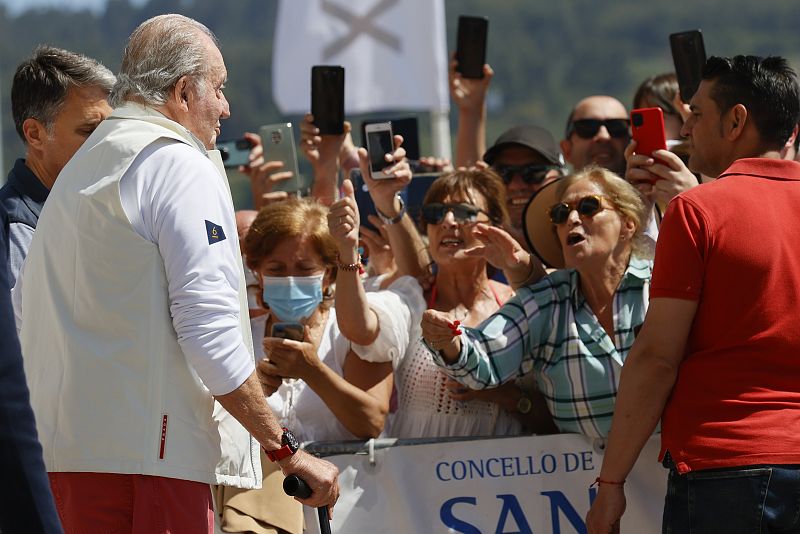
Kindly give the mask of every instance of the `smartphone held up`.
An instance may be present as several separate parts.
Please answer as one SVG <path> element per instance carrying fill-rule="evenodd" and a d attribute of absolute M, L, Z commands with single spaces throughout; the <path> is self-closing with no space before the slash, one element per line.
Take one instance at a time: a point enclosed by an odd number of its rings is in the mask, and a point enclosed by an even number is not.
<path fill-rule="evenodd" d="M 488 19 L 484 17 L 466 16 L 461 15 L 458 20 L 456 52 L 455 56 L 457 63 L 456 70 L 465 78 L 480 79 L 484 77 L 483 67 L 486 61 L 486 53 L 488 29 Z"/>
<path fill-rule="evenodd" d="M 365 126 L 367 150 L 370 164 L 370 172 L 373 179 L 386 179 L 393 178 L 394 174 L 385 173 L 384 169 L 392 164 L 386 161 L 386 155 L 390 154 L 394 151 L 393 144 L 393 134 L 391 122 L 377 123 L 369 124 Z"/>
<path fill-rule="evenodd" d="M 669 38 L 673 60 L 678 81 L 681 99 L 684 103 L 688 104 L 699 86 L 702 78 L 702 71 L 706 62 L 706 53 L 702 34 L 700 29 L 670 34 Z"/>
<path fill-rule="evenodd" d="M 344 133 L 344 85 L 345 75 L 344 68 L 340 66 L 326 66 L 318 65 L 312 67 L 311 76 L 311 111 L 315 125 L 322 135 L 338 135 Z"/>

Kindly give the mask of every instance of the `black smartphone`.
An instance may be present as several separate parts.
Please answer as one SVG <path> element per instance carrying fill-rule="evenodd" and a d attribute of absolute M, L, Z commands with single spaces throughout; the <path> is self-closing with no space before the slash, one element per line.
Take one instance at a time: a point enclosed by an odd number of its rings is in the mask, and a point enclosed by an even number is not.
<path fill-rule="evenodd" d="M 245 138 L 242 138 L 230 141 L 221 141 L 216 143 L 216 149 L 220 151 L 220 155 L 225 168 L 237 168 L 240 166 L 249 164 L 249 155 L 252 148 L 251 142 Z"/>
<path fill-rule="evenodd" d="M 311 112 L 314 118 L 314 123 L 323 135 L 344 133 L 344 87 L 345 75 L 344 68 L 340 66 L 322 66 L 318 65 L 312 67 L 311 76 Z"/>
<path fill-rule="evenodd" d="M 484 17 L 465 16 L 461 15 L 458 20 L 456 55 L 457 64 L 456 69 L 464 78 L 480 79 L 484 77 L 483 66 L 486 62 L 486 54 L 488 27 L 488 18 Z"/>
<path fill-rule="evenodd" d="M 702 71 L 706 62 L 706 53 L 702 34 L 699 29 L 684 32 L 672 33 L 669 37 L 672 55 L 679 86 L 682 101 L 688 104 L 699 86 L 702 76 Z"/>
<path fill-rule="evenodd" d="M 294 340 L 295 341 L 303 341 L 305 332 L 304 327 L 301 323 L 289 322 L 277 322 L 272 325 L 271 332 L 271 337 Z"/>

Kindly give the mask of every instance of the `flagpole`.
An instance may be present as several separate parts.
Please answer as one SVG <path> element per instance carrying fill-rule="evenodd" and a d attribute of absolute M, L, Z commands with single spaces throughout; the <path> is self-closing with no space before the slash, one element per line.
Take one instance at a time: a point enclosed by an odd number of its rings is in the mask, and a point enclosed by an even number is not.
<path fill-rule="evenodd" d="M 446 158 L 452 160 L 451 134 L 450 131 L 449 112 L 446 110 L 431 110 L 430 114 L 431 132 L 432 146 L 433 156 L 440 158 Z"/>

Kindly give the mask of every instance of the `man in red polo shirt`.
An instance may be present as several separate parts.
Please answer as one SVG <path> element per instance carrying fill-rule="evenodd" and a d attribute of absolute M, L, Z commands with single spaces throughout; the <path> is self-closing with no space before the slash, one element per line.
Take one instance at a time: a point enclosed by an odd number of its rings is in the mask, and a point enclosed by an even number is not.
<path fill-rule="evenodd" d="M 599 491 L 586 520 L 589 533 L 607 533 L 617 528 L 625 507 L 624 480 L 658 421 L 662 419 L 662 461 L 670 470 L 663 525 L 665 532 L 721 533 L 800 532 L 800 327 L 796 326 L 800 311 L 800 162 L 780 160 L 780 153 L 800 116 L 800 95 L 795 74 L 782 58 L 733 57 L 708 59 L 699 89 L 691 101 L 692 114 L 681 131 L 691 142 L 689 169 L 721 179 L 680 194 L 670 204 L 660 228 L 647 317 L 623 370 L 608 446 L 598 481 Z"/>

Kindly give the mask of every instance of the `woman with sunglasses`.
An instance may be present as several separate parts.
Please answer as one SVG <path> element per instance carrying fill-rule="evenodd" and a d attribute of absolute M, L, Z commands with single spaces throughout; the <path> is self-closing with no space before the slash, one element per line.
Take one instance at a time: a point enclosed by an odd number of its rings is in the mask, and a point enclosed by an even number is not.
<path fill-rule="evenodd" d="M 559 429 L 595 437 L 606 437 L 611 423 L 620 370 L 646 313 L 652 262 L 638 255 L 638 240 L 645 215 L 645 208 L 637 192 L 629 183 L 604 168 L 591 167 L 548 186 L 535 196 L 526 213 L 526 229 L 535 251 L 554 267 L 564 267 L 525 287 L 500 310 L 475 328 L 453 328 L 455 316 L 442 310 L 430 309 L 423 314 L 422 329 L 425 342 L 435 353 L 435 360 L 449 376 L 473 388 L 493 388 L 532 370 Z"/>
<path fill-rule="evenodd" d="M 476 252 L 482 245 L 476 227 L 508 223 L 503 182 L 492 170 L 454 171 L 437 179 L 430 187 L 423 202 L 421 224 L 428 240 L 428 250 L 436 268 L 434 283 L 424 294 L 428 307 L 447 313 L 462 325 L 476 326 L 500 308 L 514 293 L 510 287 L 487 278 L 487 260 Z M 408 349 L 395 362 L 395 381 L 398 394 L 398 408 L 392 419 L 388 435 L 401 438 L 515 435 L 522 433 L 520 411 L 530 419 L 535 392 L 526 392 L 515 382 L 491 391 L 475 392 L 451 380 L 436 367 L 430 351 L 423 343 L 417 325 L 410 325 L 412 329 Z M 362 164 L 362 172 L 369 172 Z"/>

